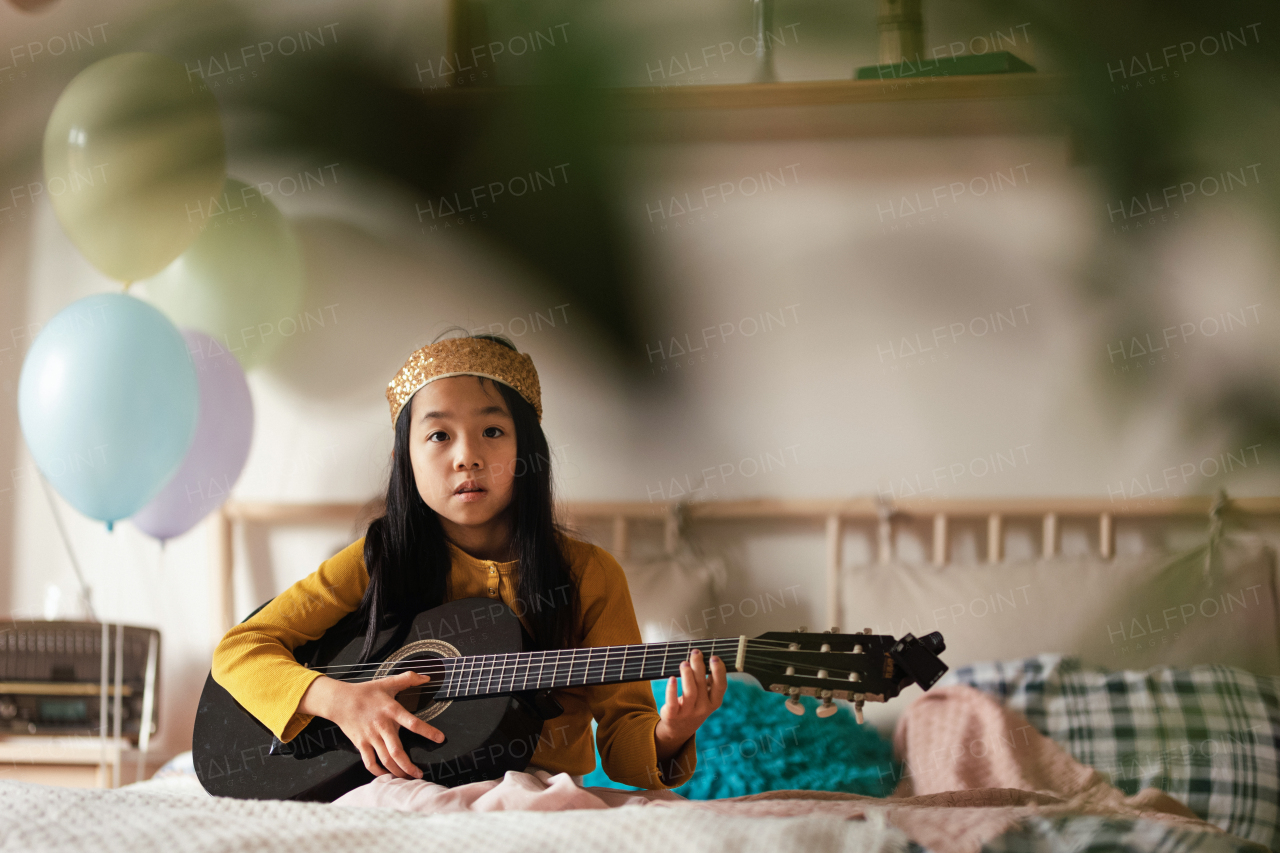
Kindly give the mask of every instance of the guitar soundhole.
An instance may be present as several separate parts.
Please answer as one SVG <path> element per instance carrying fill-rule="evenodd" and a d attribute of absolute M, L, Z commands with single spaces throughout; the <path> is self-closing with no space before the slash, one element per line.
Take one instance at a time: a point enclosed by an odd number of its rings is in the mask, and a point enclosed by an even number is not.
<path fill-rule="evenodd" d="M 402 691 L 397 698 L 403 706 L 424 721 L 429 721 L 441 713 L 451 705 L 452 699 L 437 700 L 434 696 L 447 679 L 448 666 L 443 659 L 461 657 L 459 651 L 450 644 L 439 640 L 420 640 L 402 647 L 392 654 L 378 667 L 374 677 L 379 678 L 394 675 L 409 669 L 423 672 L 430 676 L 430 680 L 421 686 Z"/>
<path fill-rule="evenodd" d="M 398 694 L 397 699 L 407 710 L 416 714 L 420 710 L 427 708 L 433 703 L 435 695 L 441 686 L 447 673 L 446 666 L 440 656 L 420 654 L 403 659 L 397 663 L 390 674 L 394 675 L 407 670 L 417 671 L 429 676 L 431 680 L 419 687 L 412 687 Z"/>

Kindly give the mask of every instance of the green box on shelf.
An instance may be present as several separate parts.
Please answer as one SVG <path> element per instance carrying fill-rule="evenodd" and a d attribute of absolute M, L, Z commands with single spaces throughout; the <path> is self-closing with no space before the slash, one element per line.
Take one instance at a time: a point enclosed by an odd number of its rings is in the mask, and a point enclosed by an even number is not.
<path fill-rule="evenodd" d="M 899 63 L 867 66 L 856 69 L 855 80 L 886 80 L 927 77 L 1032 72 L 1036 69 L 1006 50 L 991 53 L 932 59 L 918 57 L 916 61 L 906 60 Z"/>

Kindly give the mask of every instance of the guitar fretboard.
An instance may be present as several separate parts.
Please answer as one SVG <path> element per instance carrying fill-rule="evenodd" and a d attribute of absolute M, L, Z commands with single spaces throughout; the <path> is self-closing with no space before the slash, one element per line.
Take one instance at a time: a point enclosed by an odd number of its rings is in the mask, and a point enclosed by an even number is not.
<path fill-rule="evenodd" d="M 714 639 L 541 651 L 443 659 L 447 670 L 437 698 L 467 698 L 553 688 L 649 680 L 679 675 L 681 662 L 688 660 L 693 649 L 701 649 L 708 664 L 712 654 L 720 657 L 729 671 L 733 670 L 740 638 Z"/>

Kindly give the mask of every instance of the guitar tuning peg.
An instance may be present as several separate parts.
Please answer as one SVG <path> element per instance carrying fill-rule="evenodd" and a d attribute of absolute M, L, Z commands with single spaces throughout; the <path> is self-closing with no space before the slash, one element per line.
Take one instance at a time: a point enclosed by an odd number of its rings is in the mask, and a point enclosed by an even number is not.
<path fill-rule="evenodd" d="M 820 718 L 825 718 L 831 716 L 836 713 L 838 709 L 833 703 L 830 697 L 826 697 L 815 713 Z"/>
<path fill-rule="evenodd" d="M 806 633 L 808 630 L 807 626 L 802 625 L 798 628 L 796 632 L 799 633 Z"/>
<path fill-rule="evenodd" d="M 864 723 L 863 707 L 864 703 L 863 699 L 854 702 L 854 710 L 857 723 L 860 725 Z"/>
<path fill-rule="evenodd" d="M 792 696 L 785 701 L 785 707 L 791 712 L 799 716 L 803 716 L 805 712 L 804 706 L 800 703 L 796 697 Z"/>

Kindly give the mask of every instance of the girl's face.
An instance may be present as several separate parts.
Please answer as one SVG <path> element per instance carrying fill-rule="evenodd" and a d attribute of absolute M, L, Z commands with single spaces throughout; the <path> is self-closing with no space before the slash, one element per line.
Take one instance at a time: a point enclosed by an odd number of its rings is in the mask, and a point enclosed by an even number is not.
<path fill-rule="evenodd" d="M 418 492 L 426 504 L 439 515 L 446 532 L 456 540 L 463 531 L 451 529 L 450 524 L 476 532 L 493 523 L 512 502 L 516 440 L 513 418 L 495 384 L 473 376 L 458 376 L 435 380 L 416 392 L 411 401 L 410 457 Z"/>

